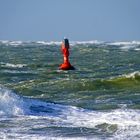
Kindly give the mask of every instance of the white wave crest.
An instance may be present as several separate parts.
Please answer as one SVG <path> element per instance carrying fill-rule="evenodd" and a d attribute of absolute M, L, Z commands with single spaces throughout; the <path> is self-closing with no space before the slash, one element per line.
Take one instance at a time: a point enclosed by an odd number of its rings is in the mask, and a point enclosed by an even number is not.
<path fill-rule="evenodd" d="M 96 40 L 92 40 L 90 41 L 71 41 L 71 45 L 79 45 L 92 44 L 103 44 L 105 42 Z"/>
<path fill-rule="evenodd" d="M 16 46 L 22 45 L 23 43 L 23 41 L 15 41 L 3 40 L 5 41 L 0 41 L 0 43 L 7 45 Z"/>
<path fill-rule="evenodd" d="M 135 76 L 140 76 L 140 72 L 138 71 L 133 72 L 128 74 L 122 75 L 127 78 L 131 78 L 135 79 L 137 77 Z"/>
<path fill-rule="evenodd" d="M 16 46 L 27 44 L 25 45 L 30 44 L 34 44 L 49 45 L 61 45 L 62 41 L 49 41 L 51 42 L 45 41 L 34 41 L 36 42 L 28 41 L 23 41 L 25 42 L 21 41 L 11 41 L 5 40 L 7 41 L 0 41 L 0 43 L 7 45 L 15 46 L 18 47 Z M 93 44 L 100 44 L 105 43 L 103 41 L 93 40 L 89 41 L 70 41 L 70 45 L 78 45 Z"/>
<path fill-rule="evenodd" d="M 49 42 L 45 41 L 37 41 L 36 43 L 44 45 L 60 45 L 61 43 L 62 42 L 54 41 Z"/>
<path fill-rule="evenodd" d="M 25 110 L 23 109 L 24 103 L 22 98 L 14 93 L 10 90 L 7 89 L 3 87 L 0 87 L 0 115 L 8 116 L 11 115 L 9 116 L 14 115 L 23 115 Z"/>
<path fill-rule="evenodd" d="M 105 43 L 108 45 L 119 46 L 121 50 L 125 51 L 132 50 L 139 51 L 140 49 L 140 41 L 133 41 L 131 42 L 117 42 Z"/>
<path fill-rule="evenodd" d="M 123 46 L 127 46 L 140 45 L 140 41 L 131 41 L 123 42 L 125 41 L 117 42 L 108 42 L 96 40 L 84 41 L 71 41 L 70 39 L 70 44 L 74 45 L 77 44 L 84 44 L 82 45 L 87 44 L 104 44 L 108 45 Z M 31 41 L 14 41 L 4 40 L 0 40 L 0 43 L 9 45 L 16 46 L 24 44 L 30 44 L 34 43 L 46 45 L 60 45 L 62 41 L 33 41 L 35 42 Z"/>
<path fill-rule="evenodd" d="M 22 68 L 28 65 L 24 64 L 18 64 L 6 63 L 0 62 L 2 63 L 0 63 L 2 67 L 6 67 L 17 68 Z"/>
<path fill-rule="evenodd" d="M 140 41 L 129 41 L 131 42 L 127 41 L 129 42 L 125 42 L 121 41 L 123 42 L 111 42 L 106 44 L 110 45 L 114 45 L 118 46 L 123 45 L 127 46 L 128 45 L 140 45 Z"/>

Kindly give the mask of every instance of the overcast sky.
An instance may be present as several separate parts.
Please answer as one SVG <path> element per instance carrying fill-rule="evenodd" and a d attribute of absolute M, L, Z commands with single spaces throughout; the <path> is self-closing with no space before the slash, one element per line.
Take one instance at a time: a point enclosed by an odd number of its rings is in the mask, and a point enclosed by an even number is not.
<path fill-rule="evenodd" d="M 38 40 L 53 41 L 61 41 L 64 36 L 69 38 L 70 40 L 77 41 L 75 40 L 82 41 L 94 40 L 109 41 L 125 41 L 140 40 L 140 0 L 0 0 L 0 40 L 13 40 L 34 41 Z"/>

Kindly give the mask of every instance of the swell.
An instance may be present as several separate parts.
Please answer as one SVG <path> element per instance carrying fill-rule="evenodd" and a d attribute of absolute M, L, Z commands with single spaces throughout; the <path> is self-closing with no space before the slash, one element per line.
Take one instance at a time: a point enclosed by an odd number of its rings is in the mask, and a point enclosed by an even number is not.
<path fill-rule="evenodd" d="M 128 74 L 121 75 L 114 77 L 102 79 L 83 79 L 64 81 L 60 83 L 63 88 L 65 88 L 70 89 L 83 91 L 84 90 L 95 90 L 112 89 L 140 89 L 140 72 L 138 71 Z"/>

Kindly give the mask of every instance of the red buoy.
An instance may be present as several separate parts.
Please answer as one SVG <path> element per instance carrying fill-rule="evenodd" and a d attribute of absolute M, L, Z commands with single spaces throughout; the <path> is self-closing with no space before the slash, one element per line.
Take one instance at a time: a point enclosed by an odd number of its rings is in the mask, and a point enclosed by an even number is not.
<path fill-rule="evenodd" d="M 63 56 L 63 62 L 64 60 L 63 64 L 61 64 L 59 68 L 62 70 L 74 70 L 75 68 L 70 64 L 69 59 L 69 43 L 68 39 L 64 39 L 63 43 L 62 41 L 61 49 Z"/>

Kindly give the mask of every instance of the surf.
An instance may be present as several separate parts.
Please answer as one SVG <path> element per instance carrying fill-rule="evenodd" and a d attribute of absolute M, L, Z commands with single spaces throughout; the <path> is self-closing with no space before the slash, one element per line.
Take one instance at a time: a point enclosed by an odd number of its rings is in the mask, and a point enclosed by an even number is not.
<path fill-rule="evenodd" d="M 140 111 L 138 110 L 134 110 L 125 108 L 115 109 L 117 110 L 103 111 L 97 111 L 80 108 L 74 106 L 70 106 L 52 103 L 49 103 L 45 102 L 35 99 L 25 98 L 21 96 L 18 95 L 12 91 L 6 88 L 2 87 L 0 87 L 0 114 L 1 118 L 0 120 L 10 120 L 14 117 L 19 124 L 22 119 L 22 127 L 25 128 L 30 131 L 31 125 L 27 126 L 27 122 L 32 125 L 33 125 L 34 122 L 34 130 L 38 129 L 42 129 L 46 127 L 58 127 L 59 132 L 62 136 L 63 134 L 63 130 L 59 129 L 60 128 L 70 128 L 76 129 L 77 133 L 79 128 L 81 128 L 81 135 L 82 137 L 82 133 L 88 133 L 89 130 L 90 139 L 90 137 L 94 137 L 95 132 L 96 133 L 100 133 L 100 138 L 101 138 L 108 135 L 110 138 L 108 139 L 119 138 L 134 138 L 139 136 L 140 124 L 139 116 L 140 118 Z M 19 132 L 22 131 L 27 131 L 19 127 L 18 133 L 19 137 L 24 137 L 26 136 L 21 136 Z M 66 133 L 70 134 L 69 133 L 65 131 L 64 137 L 68 138 L 67 137 Z M 13 135 L 16 135 L 16 132 L 13 131 Z M 14 126 L 13 130 L 18 128 Z M 52 135 L 48 137 L 52 138 L 54 136 Z M 131 136 L 128 134 L 131 133 Z M 32 122 L 29 121 L 32 120 Z M 28 132 L 23 132 L 26 133 Z M 30 132 L 29 135 L 30 137 Z"/>

